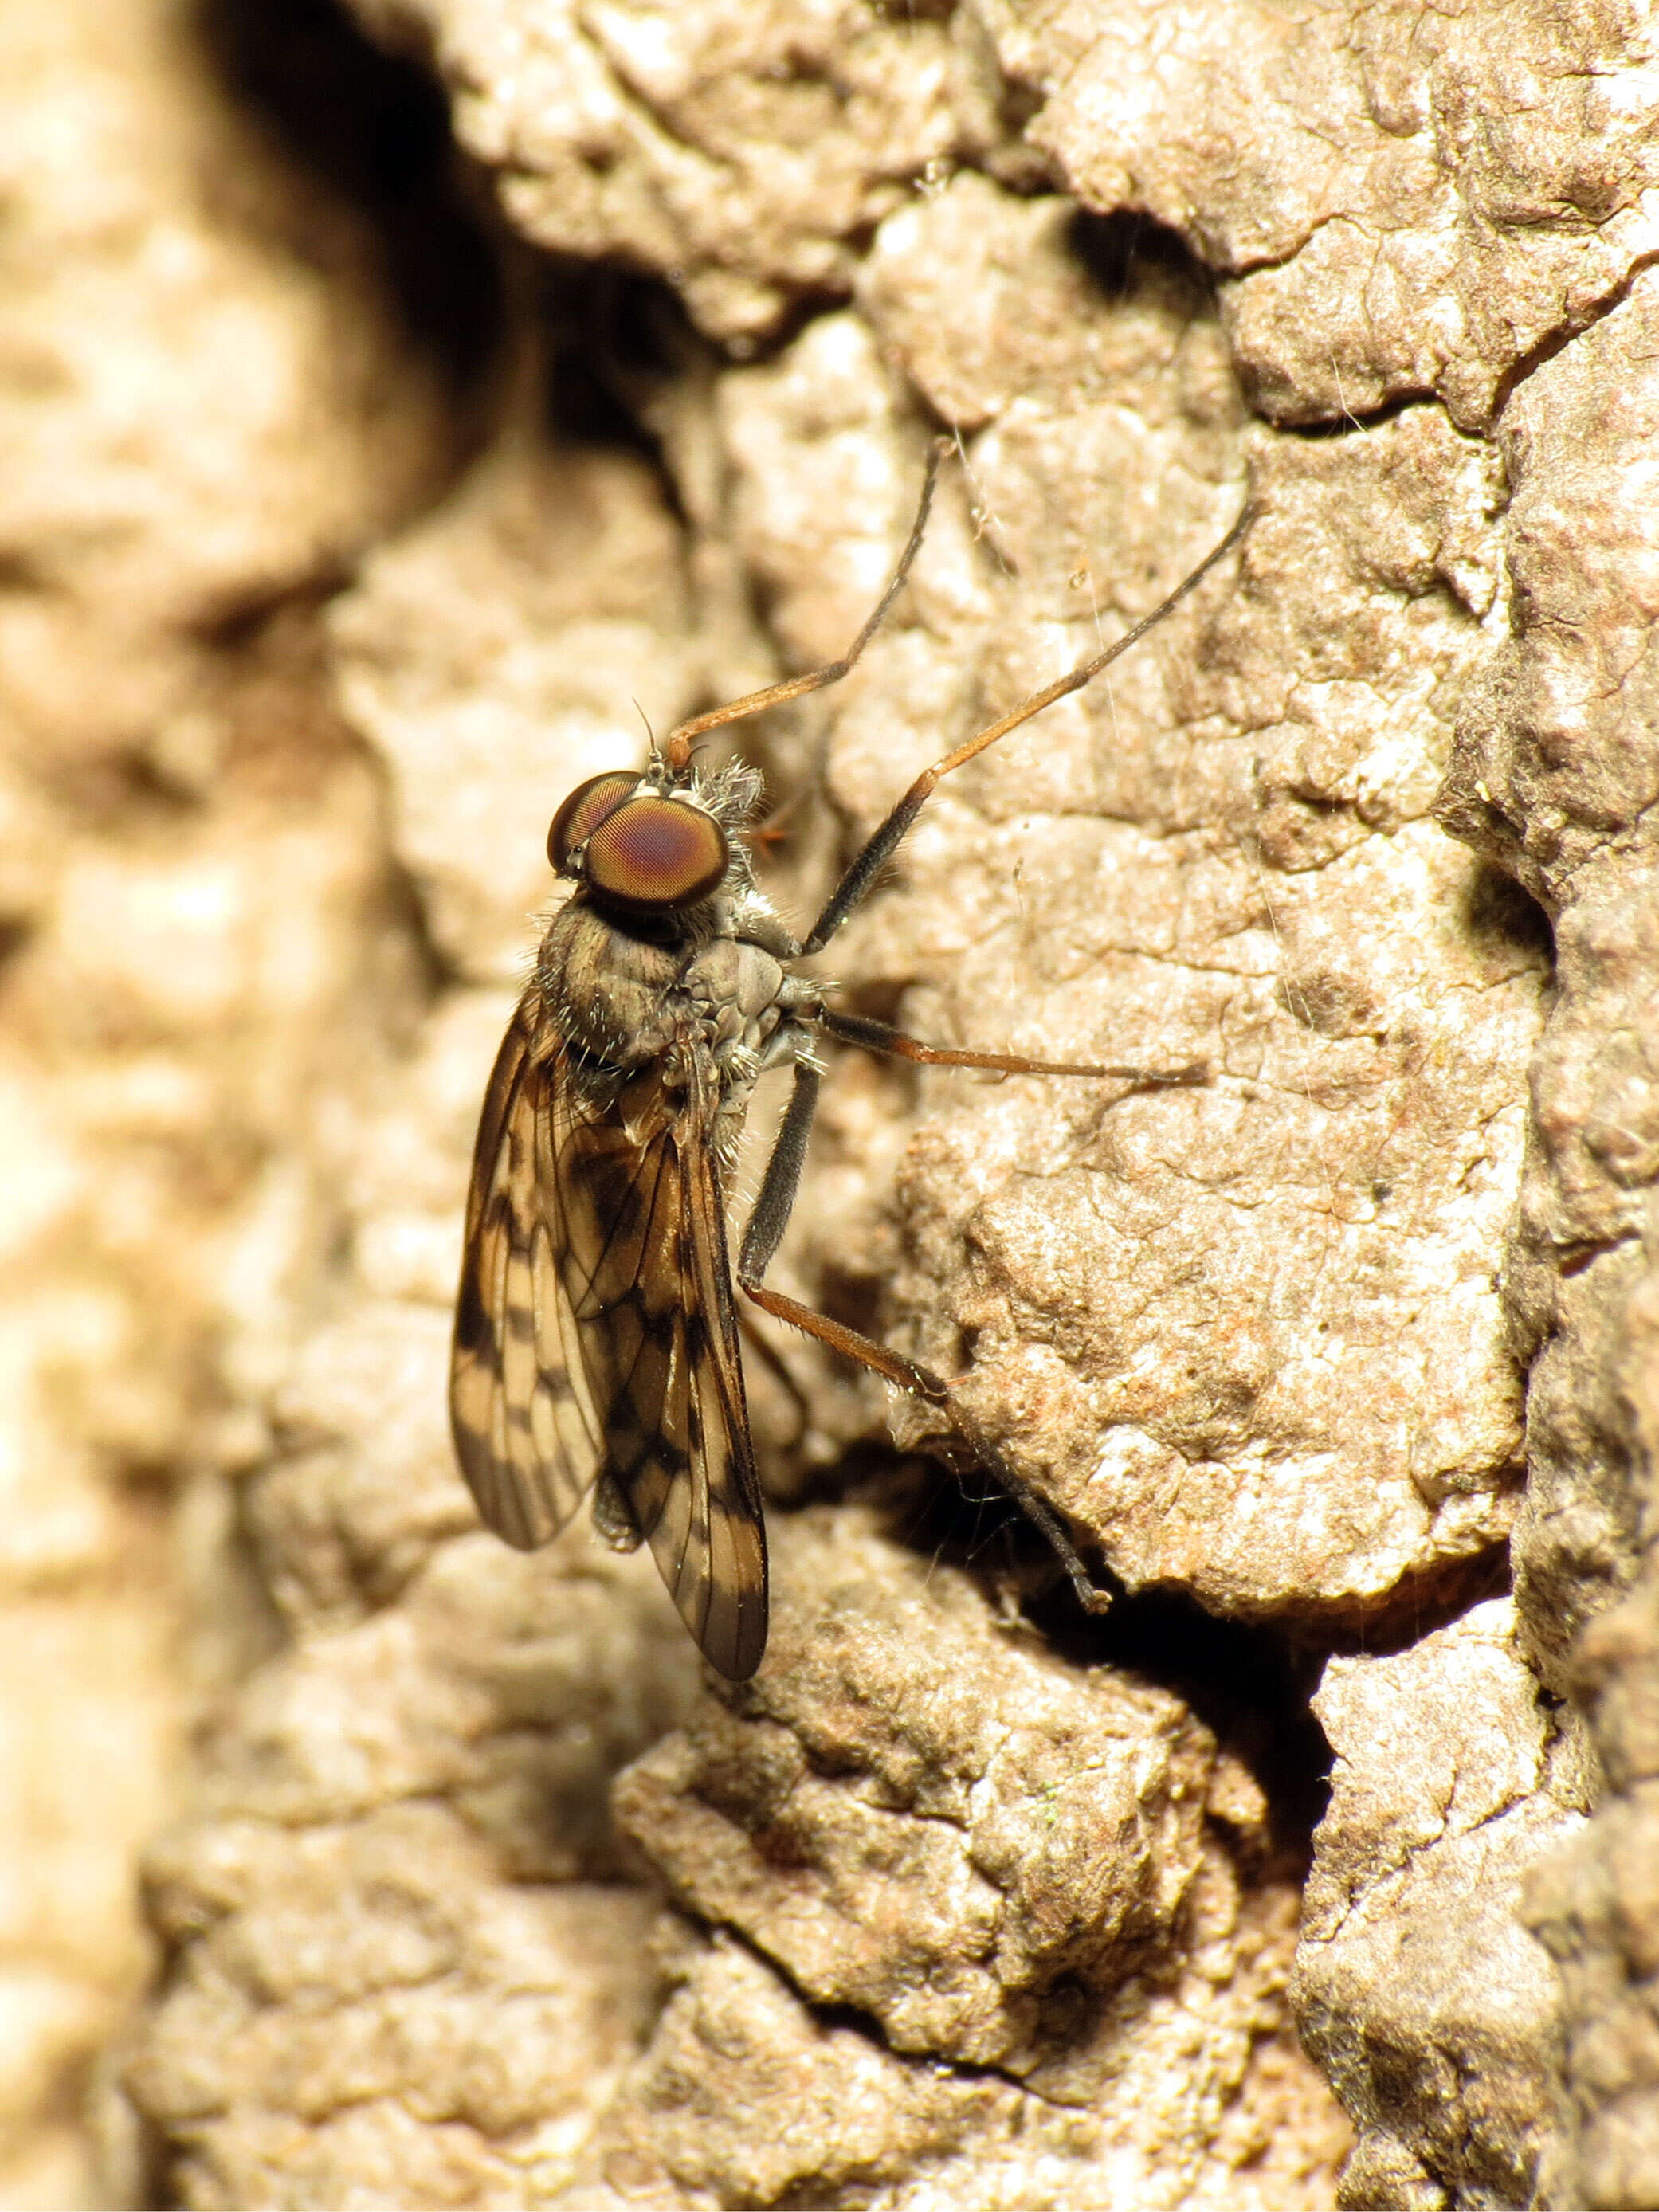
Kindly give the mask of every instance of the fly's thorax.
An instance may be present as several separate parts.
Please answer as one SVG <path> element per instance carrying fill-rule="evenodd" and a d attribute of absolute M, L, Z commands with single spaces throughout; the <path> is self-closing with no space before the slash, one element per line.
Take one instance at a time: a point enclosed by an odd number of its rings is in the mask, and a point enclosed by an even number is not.
<path fill-rule="evenodd" d="M 686 964 L 684 979 L 702 1046 L 711 1059 L 725 1096 L 747 1092 L 767 1056 L 768 1048 L 783 1016 L 790 981 L 780 961 L 763 947 L 743 939 L 715 939 L 698 947 Z"/>
<path fill-rule="evenodd" d="M 547 1015 L 562 1037 L 585 1056 L 612 1068 L 638 1066 L 663 1057 L 684 1028 L 684 1007 L 673 1000 L 690 948 L 672 932 L 655 935 L 620 925 L 578 896 L 556 915 L 544 936 L 538 959 L 537 981 Z"/>
<path fill-rule="evenodd" d="M 716 938 L 696 947 L 684 965 L 682 981 L 700 1012 L 712 1019 L 723 1032 L 735 1023 L 739 1030 L 757 1021 L 776 1007 L 784 990 L 785 972 L 781 962 L 766 948 L 741 938 Z"/>

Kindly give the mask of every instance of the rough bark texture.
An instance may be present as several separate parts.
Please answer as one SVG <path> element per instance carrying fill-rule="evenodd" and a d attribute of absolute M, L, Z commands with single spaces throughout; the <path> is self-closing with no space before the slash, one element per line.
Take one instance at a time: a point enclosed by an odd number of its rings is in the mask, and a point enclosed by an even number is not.
<path fill-rule="evenodd" d="M 1638 2206 L 1659 2202 L 1659 748 L 1652 736 L 1655 58 L 1635 9 L 975 0 L 908 9 L 853 0 L 393 0 L 109 10 L 87 1 L 11 17 L 1 623 L 7 1542 L 4 2192 L 11 2203 L 933 2206 Z M 477 1530 L 442 1425 L 447 1309 L 477 1099 L 548 887 L 541 841 L 556 799 L 684 712 L 840 652 L 881 588 L 939 427 L 960 447 L 910 590 L 846 684 L 742 735 L 782 809 L 763 866 L 798 917 L 920 766 L 1144 612 L 1254 501 L 1243 549 L 1104 679 L 949 781 L 832 962 L 850 1004 L 945 1041 L 1211 1070 L 1180 1092 L 836 1066 L 779 1283 L 929 1359 L 1125 1592 L 1097 1624 L 987 1502 L 927 1473 L 927 1422 L 790 1340 L 752 1377 L 774 1528 L 774 1641 L 752 1684 L 704 1682 L 650 1567 L 572 1530 L 526 1558 Z"/>

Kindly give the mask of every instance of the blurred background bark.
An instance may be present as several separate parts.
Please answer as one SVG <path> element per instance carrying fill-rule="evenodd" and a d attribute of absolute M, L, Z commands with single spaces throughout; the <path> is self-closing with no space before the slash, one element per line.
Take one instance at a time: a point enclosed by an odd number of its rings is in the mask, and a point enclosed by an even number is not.
<path fill-rule="evenodd" d="M 146 0 L 0 8 L 6 197 L 0 501 L 0 1219 L 4 1468 L 0 2194 L 7 2203 L 1140 2206 L 1638 2206 L 1659 2202 L 1658 1865 L 1659 948 L 1651 459 L 1659 398 L 1651 29 L 1620 5 L 1144 8 L 1127 0 Z M 773 1647 L 743 1689 L 705 1680 L 650 1568 L 573 1530 L 526 1558 L 478 1531 L 442 1425 L 447 1312 L 477 1103 L 549 889 L 542 839 L 557 799 L 681 714 L 842 650 L 881 586 L 940 428 L 958 447 L 913 586 L 852 680 L 739 736 L 769 779 L 766 880 L 798 919 L 920 765 L 1145 612 L 1254 499 L 1243 550 L 1124 663 L 945 786 L 834 963 L 849 1005 L 951 1042 L 1212 1068 L 1205 1088 L 1115 1101 L 1104 1087 L 837 1065 L 780 1281 L 937 1364 L 1124 1593 L 1095 1623 L 994 1500 L 938 1470 L 921 1417 L 788 1338 L 751 1377 L 775 1551 Z"/>

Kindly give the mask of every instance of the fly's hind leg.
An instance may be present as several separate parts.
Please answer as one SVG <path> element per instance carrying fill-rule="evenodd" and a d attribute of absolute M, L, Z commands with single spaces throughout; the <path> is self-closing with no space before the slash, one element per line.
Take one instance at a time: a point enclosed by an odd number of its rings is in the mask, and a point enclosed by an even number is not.
<path fill-rule="evenodd" d="M 805 1391 L 773 1343 L 761 1331 L 744 1309 L 738 1309 L 738 1323 L 746 1346 L 761 1361 L 790 1402 L 795 1419 L 795 1429 L 787 1442 L 790 1446 L 799 1446 L 805 1437 L 811 1424 L 811 1407 Z"/>
<path fill-rule="evenodd" d="M 1106 1611 L 1111 1597 L 1093 1583 L 1063 1522 L 1044 1498 L 1023 1480 L 953 1398 L 949 1383 L 932 1370 L 763 1284 L 763 1275 L 781 1242 L 798 1192 L 805 1146 L 822 1082 L 819 1068 L 803 1058 L 795 1063 L 794 1085 L 740 1249 L 737 1269 L 738 1285 L 758 1307 L 938 1408 L 1005 1493 L 1042 1534 L 1065 1569 L 1080 1604 L 1089 1612 Z"/>

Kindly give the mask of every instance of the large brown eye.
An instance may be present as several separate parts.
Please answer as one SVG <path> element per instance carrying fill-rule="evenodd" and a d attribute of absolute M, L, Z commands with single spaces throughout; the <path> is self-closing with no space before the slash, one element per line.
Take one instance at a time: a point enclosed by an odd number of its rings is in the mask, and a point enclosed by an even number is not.
<path fill-rule="evenodd" d="M 605 771 L 582 782 L 563 801 L 554 816 L 548 836 L 548 856 L 556 871 L 565 873 L 569 854 L 586 842 L 608 816 L 638 788 L 641 780 L 637 771 Z"/>
<path fill-rule="evenodd" d="M 712 893 L 724 878 L 728 860 L 727 841 L 719 823 L 702 809 L 679 798 L 642 793 L 608 814 L 589 837 L 583 873 L 591 890 L 629 906 L 672 908 L 689 904 Z"/>

